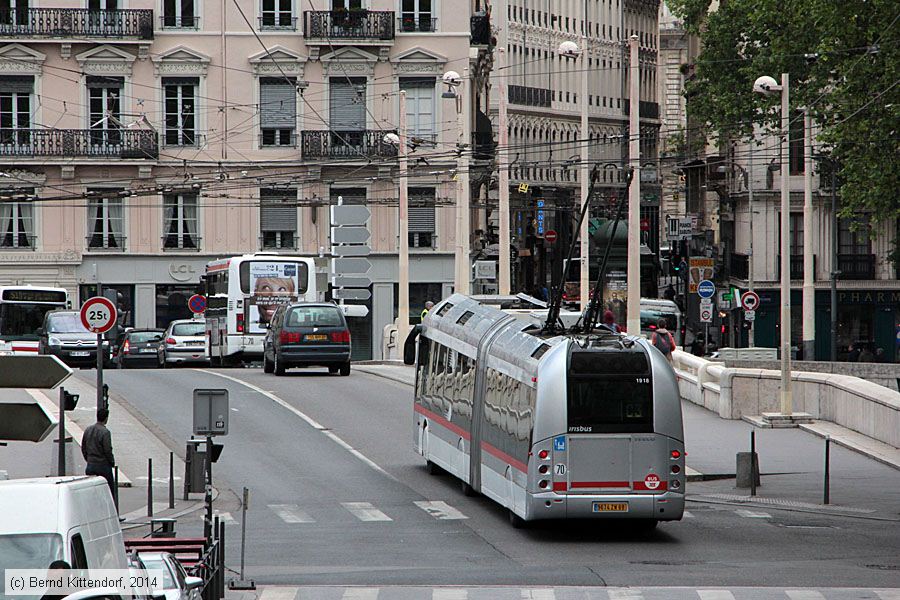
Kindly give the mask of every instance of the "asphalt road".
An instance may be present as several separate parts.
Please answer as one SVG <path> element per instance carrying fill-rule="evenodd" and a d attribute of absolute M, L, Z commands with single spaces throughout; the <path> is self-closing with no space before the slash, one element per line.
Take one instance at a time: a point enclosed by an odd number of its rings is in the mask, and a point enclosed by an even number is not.
<path fill-rule="evenodd" d="M 229 435 L 221 440 L 226 447 L 214 470 L 215 485 L 224 492 L 216 507 L 240 520 L 237 498 L 245 485 L 251 490 L 246 551 L 248 572 L 258 583 L 290 585 L 511 585 L 896 587 L 900 578 L 900 523 L 780 510 L 752 511 L 725 504 L 688 503 L 689 516 L 680 522 L 663 524 L 653 533 L 637 533 L 624 525 L 542 522 L 520 531 L 509 526 L 505 511 L 483 497 L 465 498 L 453 477 L 427 475 L 422 459 L 412 451 L 411 387 L 355 371 L 350 377 L 329 376 L 321 371 L 296 371 L 279 378 L 255 368 L 208 371 L 192 369 L 110 371 L 105 375 L 112 391 L 124 398 L 180 446 L 190 435 L 193 388 L 228 388 L 232 410 Z M 228 525 L 228 564 L 236 569 L 241 528 Z M 178 525 L 179 535 L 201 530 L 199 519 Z"/>

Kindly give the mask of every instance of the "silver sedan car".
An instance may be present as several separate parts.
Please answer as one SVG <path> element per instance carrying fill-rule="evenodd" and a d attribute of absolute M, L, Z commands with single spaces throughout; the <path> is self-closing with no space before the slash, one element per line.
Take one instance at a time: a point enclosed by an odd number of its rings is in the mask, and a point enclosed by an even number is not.
<path fill-rule="evenodd" d="M 169 325 L 159 345 L 157 352 L 157 364 L 161 368 L 180 363 L 208 363 L 209 359 L 206 341 L 205 320 L 200 319 L 173 320 Z"/>
<path fill-rule="evenodd" d="M 163 575 L 162 585 L 152 590 L 154 597 L 158 597 L 162 592 L 167 600 L 200 600 L 204 583 L 201 578 L 189 576 L 179 561 L 171 553 L 157 552 L 141 552 L 138 556 L 146 571 L 161 571 Z"/>

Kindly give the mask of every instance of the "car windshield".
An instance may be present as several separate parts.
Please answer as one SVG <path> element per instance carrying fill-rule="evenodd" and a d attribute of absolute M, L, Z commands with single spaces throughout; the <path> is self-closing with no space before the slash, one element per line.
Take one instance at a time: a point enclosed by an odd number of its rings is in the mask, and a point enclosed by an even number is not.
<path fill-rule="evenodd" d="M 342 316 L 340 312 L 336 307 L 326 306 L 309 306 L 305 307 L 298 307 L 291 310 L 287 319 L 287 327 L 338 327 L 343 326 Z"/>
<path fill-rule="evenodd" d="M 44 305 L 5 303 L 0 305 L 0 335 L 6 340 L 38 340 L 37 330 L 42 326 L 45 313 L 55 307 Z"/>
<path fill-rule="evenodd" d="M 141 559 L 147 571 L 162 571 L 163 575 L 163 586 L 154 589 L 176 589 L 176 587 L 174 579 L 167 563 L 160 557 L 148 557 L 142 554 Z"/>
<path fill-rule="evenodd" d="M 53 333 L 90 333 L 86 327 L 82 323 L 79 314 L 74 312 L 68 313 L 53 314 L 49 317 L 48 332 Z"/>
<path fill-rule="evenodd" d="M 201 322 L 197 323 L 181 323 L 173 325 L 172 335 L 179 336 L 201 336 L 205 335 L 205 324 Z"/>
<path fill-rule="evenodd" d="M 145 332 L 131 332 L 128 337 L 131 342 L 136 343 L 143 343 L 155 341 L 161 339 L 162 335 L 162 332 L 156 331 L 147 331 Z"/>
<path fill-rule="evenodd" d="M 55 534 L 10 534 L 8 535 L 0 535 L 0 572 L 4 572 L 8 569 L 46 569 L 52 562 L 63 558 L 63 548 L 61 535 Z"/>

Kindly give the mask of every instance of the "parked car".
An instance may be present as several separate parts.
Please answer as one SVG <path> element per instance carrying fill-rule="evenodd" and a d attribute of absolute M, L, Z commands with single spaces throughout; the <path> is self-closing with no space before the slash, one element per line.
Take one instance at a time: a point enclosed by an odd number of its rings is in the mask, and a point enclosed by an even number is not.
<path fill-rule="evenodd" d="M 166 600 L 200 600 L 204 582 L 201 578 L 188 575 L 183 566 L 173 554 L 162 552 L 142 552 L 137 555 L 140 562 L 147 571 L 163 571 L 163 580 L 160 586 L 152 588 L 152 592 L 155 597 L 161 594 L 165 595 Z"/>
<path fill-rule="evenodd" d="M 153 365 L 157 360 L 157 355 L 160 343 L 164 338 L 165 331 L 160 329 L 130 329 L 125 332 L 120 342 L 113 351 L 113 362 L 121 369 L 139 365 Z"/>
<path fill-rule="evenodd" d="M 97 335 L 91 332 L 83 325 L 78 311 L 55 310 L 46 312 L 42 326 L 38 331 L 39 338 L 38 353 L 46 355 L 54 355 L 68 365 L 73 366 L 90 367 L 96 365 Z M 103 341 L 103 349 L 107 354 L 104 358 L 105 364 L 109 364 L 109 341 Z"/>
<path fill-rule="evenodd" d="M 201 319 L 172 320 L 164 334 L 163 341 L 158 345 L 157 360 L 158 366 L 162 368 L 175 364 L 193 362 L 198 363 L 209 363 L 209 358 L 206 340 L 205 321 Z"/>
<path fill-rule="evenodd" d="M 318 366 L 328 367 L 329 373 L 339 373 L 343 376 L 350 375 L 350 360 L 351 352 L 350 333 L 344 314 L 334 303 L 298 303 L 279 307 L 273 316 L 266 333 L 263 344 L 263 360 L 264 372 L 282 376 L 287 368 Z"/>

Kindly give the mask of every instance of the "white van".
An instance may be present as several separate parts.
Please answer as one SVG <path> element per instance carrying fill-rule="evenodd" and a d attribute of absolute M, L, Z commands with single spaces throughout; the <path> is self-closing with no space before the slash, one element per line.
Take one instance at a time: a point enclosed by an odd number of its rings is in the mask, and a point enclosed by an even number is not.
<path fill-rule="evenodd" d="M 71 476 L 0 481 L 0 573 L 9 568 L 26 569 L 45 569 L 55 560 L 65 560 L 74 568 L 103 569 L 128 569 L 128 563 L 117 513 L 106 480 L 100 477 Z"/>

